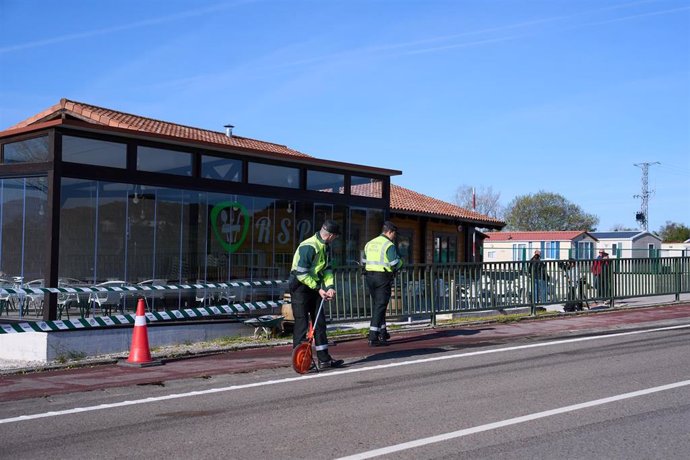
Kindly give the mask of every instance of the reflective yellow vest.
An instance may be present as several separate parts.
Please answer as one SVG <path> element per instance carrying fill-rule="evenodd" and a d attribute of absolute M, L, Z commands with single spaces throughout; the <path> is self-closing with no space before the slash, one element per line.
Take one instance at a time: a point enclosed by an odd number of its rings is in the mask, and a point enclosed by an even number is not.
<path fill-rule="evenodd" d="M 400 268 L 404 264 L 397 253 L 397 249 L 391 240 L 382 234 L 367 243 L 364 250 L 366 271 L 383 272 L 391 272 Z"/>
<path fill-rule="evenodd" d="M 298 280 L 312 289 L 317 289 L 322 286 L 327 290 L 334 287 L 334 278 L 329 258 L 328 247 L 318 233 L 300 243 L 294 255 L 291 270 Z"/>

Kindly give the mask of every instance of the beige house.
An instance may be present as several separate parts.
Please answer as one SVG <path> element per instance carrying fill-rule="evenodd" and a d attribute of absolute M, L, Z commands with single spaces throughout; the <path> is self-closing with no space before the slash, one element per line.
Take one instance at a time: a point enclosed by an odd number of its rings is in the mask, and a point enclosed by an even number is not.
<path fill-rule="evenodd" d="M 663 257 L 685 257 L 690 256 L 690 239 L 689 239 L 681 243 L 661 243 L 660 256 Z"/>
<path fill-rule="evenodd" d="M 486 233 L 486 239 L 484 240 L 483 257 L 483 262 L 502 262 L 527 260 L 531 258 L 535 250 L 541 250 L 542 260 L 563 260 L 572 257 L 579 259 L 593 259 L 596 255 L 596 248 L 598 240 L 591 233 L 583 231 L 503 231 Z"/>
<path fill-rule="evenodd" d="M 639 258 L 658 257 L 662 244 L 661 238 L 647 231 L 615 231 L 611 232 L 594 232 L 591 234 L 599 240 L 597 249 L 606 251 L 613 258 Z"/>

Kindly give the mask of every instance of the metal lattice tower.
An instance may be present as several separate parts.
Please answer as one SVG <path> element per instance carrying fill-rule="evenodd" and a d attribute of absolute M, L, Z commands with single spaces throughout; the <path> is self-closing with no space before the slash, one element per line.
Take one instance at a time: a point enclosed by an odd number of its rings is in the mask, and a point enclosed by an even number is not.
<path fill-rule="evenodd" d="M 648 231 L 648 210 L 649 198 L 653 191 L 648 190 L 648 178 L 649 166 L 661 163 L 659 162 L 645 162 L 635 164 L 633 165 L 642 168 L 642 191 L 641 195 L 634 195 L 634 198 L 641 198 L 642 201 L 640 211 L 636 215 L 636 219 L 640 224 L 644 231 Z"/>

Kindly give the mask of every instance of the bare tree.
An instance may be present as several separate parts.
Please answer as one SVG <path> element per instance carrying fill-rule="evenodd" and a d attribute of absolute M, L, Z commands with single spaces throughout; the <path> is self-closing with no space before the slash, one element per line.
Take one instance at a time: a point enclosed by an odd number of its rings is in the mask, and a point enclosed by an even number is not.
<path fill-rule="evenodd" d="M 484 215 L 498 219 L 501 219 L 503 214 L 503 208 L 499 202 L 500 196 L 500 192 L 494 192 L 491 186 L 481 186 L 477 189 L 468 185 L 462 185 L 457 188 L 455 199 L 455 204 L 466 209 L 474 210 Z"/>

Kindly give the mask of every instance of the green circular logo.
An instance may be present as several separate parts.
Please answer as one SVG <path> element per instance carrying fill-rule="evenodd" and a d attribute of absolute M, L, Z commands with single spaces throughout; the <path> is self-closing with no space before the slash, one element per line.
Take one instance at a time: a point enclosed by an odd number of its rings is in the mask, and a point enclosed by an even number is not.
<path fill-rule="evenodd" d="M 223 248 L 229 253 L 234 253 L 243 243 L 248 233 L 250 220 L 248 211 L 240 202 L 231 202 L 227 201 L 218 203 L 212 208 L 210 216 L 213 232 L 216 238 Z M 218 219 L 226 209 L 230 210 L 237 209 L 241 216 L 241 230 L 239 229 L 240 225 L 230 222 L 231 216 L 230 211 L 225 214 L 219 227 Z M 228 236 L 237 232 L 241 232 L 239 238 L 234 242 L 230 242 Z"/>

